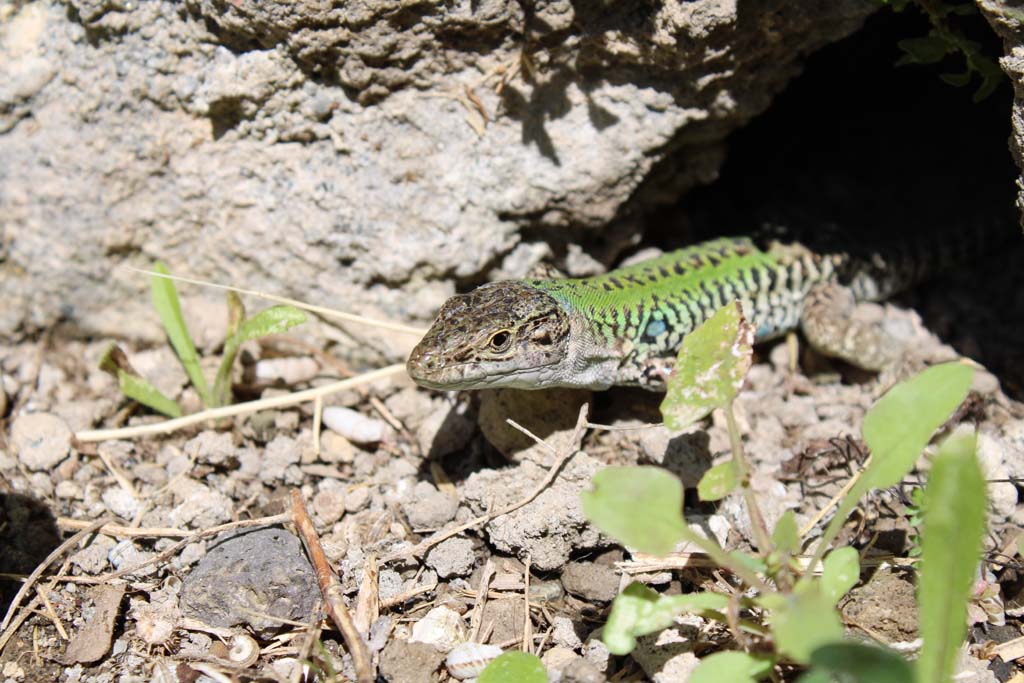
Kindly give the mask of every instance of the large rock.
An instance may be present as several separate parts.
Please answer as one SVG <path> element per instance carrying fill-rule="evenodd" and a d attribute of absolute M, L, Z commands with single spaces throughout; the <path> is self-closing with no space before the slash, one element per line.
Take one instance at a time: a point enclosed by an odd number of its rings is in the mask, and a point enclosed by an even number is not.
<path fill-rule="evenodd" d="M 86 331 L 143 337 L 159 335 L 142 277 L 118 266 L 147 266 L 160 257 L 175 271 L 395 319 L 425 321 L 453 290 L 452 279 L 474 277 L 507 263 L 530 267 L 518 246 L 521 227 L 599 226 L 628 212 L 627 202 L 673 199 L 686 188 L 714 178 L 724 157 L 723 138 L 761 111 L 800 68 L 800 57 L 855 30 L 876 4 L 871 0 L 744 3 L 741 13 L 736 0 L 588 1 L 551 0 L 525 6 L 516 0 L 333 3 L 202 0 L 124 3 L 67 0 L 66 6 L 44 2 L 8 5 L 0 31 L 0 69 L 10 77 L 0 88 L 0 197 L 5 238 L 0 249 L 0 335 L 11 335 L 67 319 Z M 361 346 L 400 356 L 414 340 L 388 332 L 382 344 Z"/>

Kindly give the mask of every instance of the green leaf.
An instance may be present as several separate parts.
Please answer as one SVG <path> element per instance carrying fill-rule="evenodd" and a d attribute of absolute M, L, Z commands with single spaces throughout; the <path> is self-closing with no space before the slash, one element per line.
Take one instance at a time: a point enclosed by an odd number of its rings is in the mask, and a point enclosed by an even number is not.
<path fill-rule="evenodd" d="M 973 376 L 973 368 L 963 363 L 951 362 L 929 368 L 908 380 L 896 385 L 879 400 L 866 414 L 862 427 L 862 436 L 872 452 L 870 461 L 859 479 L 840 502 L 834 515 L 815 549 L 815 557 L 819 559 L 841 529 L 843 524 L 862 496 L 873 488 L 885 488 L 895 485 L 908 473 L 936 430 L 945 423 L 967 395 Z"/>
<path fill-rule="evenodd" d="M 182 411 L 180 407 L 175 401 L 163 394 L 144 377 L 131 375 L 119 369 L 117 376 L 120 390 L 128 397 L 160 413 L 173 418 L 182 416 Z"/>
<path fill-rule="evenodd" d="M 820 681 L 824 683 L 834 680 L 832 674 L 843 675 L 842 681 L 850 683 L 913 683 L 913 669 L 909 663 L 897 654 L 885 648 L 845 642 L 824 645 L 814 650 L 811 656 L 812 672 L 817 678 L 802 677 L 798 683 L 808 683 Z"/>
<path fill-rule="evenodd" d="M 729 460 L 713 467 L 704 473 L 698 485 L 698 495 L 702 501 L 715 501 L 725 497 L 739 485 L 739 477 L 738 468 L 735 460 Z"/>
<path fill-rule="evenodd" d="M 704 658 L 688 678 L 688 683 L 753 683 L 769 674 L 774 663 L 769 659 L 740 652 L 719 652 Z"/>
<path fill-rule="evenodd" d="M 859 580 L 859 553 L 853 548 L 848 546 L 839 548 L 831 552 L 824 560 L 821 580 L 822 590 L 833 606 L 842 598 Z"/>
<path fill-rule="evenodd" d="M 478 678 L 478 683 L 547 683 L 548 679 L 546 669 L 538 657 L 530 653 L 519 651 L 510 651 L 504 653 L 492 661 L 484 670 Z"/>
<path fill-rule="evenodd" d="M 201 371 L 196 350 L 190 336 L 181 311 L 179 299 L 173 281 L 166 278 L 151 276 L 150 281 L 153 306 L 157 311 L 167 335 L 189 379 L 195 388 L 205 406 L 211 406 L 213 402 L 207 382 Z M 167 266 L 158 260 L 153 268 L 157 273 L 168 274 Z"/>
<path fill-rule="evenodd" d="M 829 597 L 824 594 L 817 582 L 798 584 L 790 595 L 776 594 L 759 598 L 758 602 L 771 610 L 769 621 L 778 651 L 801 664 L 808 664 L 812 651 L 824 644 L 840 641 L 843 635 L 843 626 Z"/>
<path fill-rule="evenodd" d="M 986 490 L 984 476 L 975 455 L 977 438 L 972 434 L 955 434 L 942 444 L 934 461 L 925 490 L 921 569 L 918 584 L 919 618 L 924 645 L 916 666 L 918 683 L 945 683 L 951 679 L 959 649 L 967 630 L 966 609 L 979 559 L 986 526 Z"/>
<path fill-rule="evenodd" d="M 727 608 L 729 599 L 723 595 L 705 592 L 682 595 L 662 595 L 638 582 L 633 582 L 615 599 L 601 637 L 611 653 L 618 655 L 628 654 L 635 646 L 637 637 L 656 632 L 672 625 L 676 616 L 685 613 L 716 613 Z"/>
<path fill-rule="evenodd" d="M 100 369 L 114 376 L 118 381 L 119 387 L 124 395 L 156 411 L 173 418 L 181 416 L 182 412 L 180 407 L 175 401 L 163 394 L 133 368 L 124 353 L 117 344 L 111 344 L 101 358 L 99 364 Z"/>
<path fill-rule="evenodd" d="M 950 362 L 929 368 L 911 379 L 896 385 L 870 409 L 863 420 L 862 435 L 872 454 L 871 463 L 861 477 L 870 488 L 885 488 L 895 485 L 908 473 L 936 430 L 948 420 L 967 395 L 975 372 L 971 366 L 958 362 Z"/>
<path fill-rule="evenodd" d="M 941 38 L 933 35 L 901 40 L 896 44 L 906 53 L 896 63 L 897 65 L 912 64 L 929 64 L 939 62 L 951 49 L 950 44 Z"/>
<path fill-rule="evenodd" d="M 722 307 L 711 317 L 684 338 L 672 373 L 668 381 L 666 396 L 660 407 L 665 425 L 672 430 L 681 430 L 709 414 L 713 409 L 729 403 L 739 390 L 752 361 L 753 326 L 744 320 L 739 302 L 733 302 Z"/>
<path fill-rule="evenodd" d="M 229 335 L 225 341 L 222 360 L 217 372 L 214 388 L 214 394 L 219 405 L 224 405 L 230 402 L 230 384 L 231 370 L 240 347 L 244 342 L 270 335 L 283 333 L 289 329 L 306 321 L 306 315 L 300 310 L 292 306 L 281 305 L 268 308 L 245 320 L 241 299 L 233 292 L 229 292 L 228 298 L 229 314 Z"/>
<path fill-rule="evenodd" d="M 684 539 L 689 531 L 683 518 L 683 488 L 681 482 L 674 476 L 662 469 L 648 466 L 610 467 L 598 472 L 592 479 L 592 489 L 581 493 L 583 511 L 590 522 L 603 532 L 624 544 L 650 554 L 665 555 L 671 552 L 677 543 Z"/>
<path fill-rule="evenodd" d="M 306 321 L 306 315 L 300 309 L 287 305 L 278 305 L 263 310 L 243 322 L 235 336 L 235 343 L 240 346 L 243 342 L 275 334 L 280 334 Z"/>
<path fill-rule="evenodd" d="M 790 509 L 785 511 L 780 517 L 772 534 L 772 541 L 776 550 L 787 553 L 791 555 L 798 555 L 801 549 L 801 541 L 794 511 Z"/>
<path fill-rule="evenodd" d="M 767 570 L 767 565 L 764 559 L 737 550 L 728 553 L 729 558 L 736 564 L 740 565 L 755 573 L 765 573 Z"/>
<path fill-rule="evenodd" d="M 955 87 L 963 87 L 969 84 L 971 79 L 971 73 L 969 70 L 958 74 L 946 73 L 939 76 L 941 80 Z"/>

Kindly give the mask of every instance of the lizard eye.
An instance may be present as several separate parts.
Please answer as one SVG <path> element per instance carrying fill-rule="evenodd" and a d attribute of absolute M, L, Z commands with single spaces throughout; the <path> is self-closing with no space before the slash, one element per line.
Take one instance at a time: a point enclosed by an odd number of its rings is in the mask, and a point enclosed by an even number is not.
<path fill-rule="evenodd" d="M 491 349 L 495 351 L 503 351 L 507 349 L 511 342 L 512 334 L 507 330 L 501 330 L 491 336 L 488 343 Z"/>

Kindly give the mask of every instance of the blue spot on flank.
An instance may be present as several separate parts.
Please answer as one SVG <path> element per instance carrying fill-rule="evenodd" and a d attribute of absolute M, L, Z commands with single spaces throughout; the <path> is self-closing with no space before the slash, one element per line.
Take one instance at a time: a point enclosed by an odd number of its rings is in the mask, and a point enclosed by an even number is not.
<path fill-rule="evenodd" d="M 644 333 L 646 337 L 655 338 L 662 334 L 667 330 L 667 326 L 664 320 L 652 320 L 647 326 Z"/>
<path fill-rule="evenodd" d="M 756 331 L 756 339 L 761 339 L 765 337 L 770 336 L 775 333 L 776 329 L 774 325 L 770 323 L 765 323 L 760 325 L 759 325 Z"/>

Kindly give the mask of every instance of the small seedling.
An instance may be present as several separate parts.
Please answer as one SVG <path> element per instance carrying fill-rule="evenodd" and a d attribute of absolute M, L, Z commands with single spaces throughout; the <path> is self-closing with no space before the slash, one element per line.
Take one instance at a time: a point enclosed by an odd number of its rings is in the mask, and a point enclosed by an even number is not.
<path fill-rule="evenodd" d="M 231 403 L 231 372 L 239 349 L 244 342 L 270 335 L 282 333 L 306 320 L 305 314 L 294 306 L 280 305 L 265 309 L 248 318 L 240 298 L 234 291 L 227 294 L 228 316 L 228 331 L 223 350 L 222 360 L 216 374 L 212 391 L 201 369 L 198 355 L 183 316 L 179 299 L 173 280 L 153 274 L 150 281 L 153 305 L 157 312 L 169 341 L 204 406 L 210 408 Z M 154 410 L 170 417 L 178 417 L 183 413 L 179 404 L 162 393 L 131 366 L 125 354 L 116 344 L 112 345 L 100 360 L 100 367 L 117 378 L 122 393 Z M 163 263 L 157 262 L 154 267 L 155 272 L 166 275 L 169 271 Z"/>
<path fill-rule="evenodd" d="M 784 513 L 769 534 L 749 483 L 749 465 L 731 406 L 750 364 L 752 333 L 737 305 L 727 305 L 684 340 L 662 409 L 667 427 L 680 430 L 720 408 L 725 413 L 733 458 L 708 470 L 697 487 L 703 500 L 718 500 L 740 489 L 753 524 L 756 553 L 728 552 L 691 529 L 683 516 L 683 486 L 673 475 L 656 467 L 614 467 L 599 472 L 582 498 L 584 514 L 603 532 L 638 551 L 664 555 L 684 541 L 696 546 L 745 584 L 732 595 L 705 592 L 665 596 L 639 583 L 630 584 L 614 602 L 601 638 L 613 654 L 628 654 L 635 646 L 637 637 L 667 628 L 679 614 L 692 613 L 727 624 L 748 651 L 720 652 L 703 659 L 690 681 L 756 681 L 768 676 L 779 663 L 805 668 L 801 683 L 847 680 L 864 683 L 944 683 L 951 678 L 954 659 L 966 632 L 964 615 L 984 531 L 985 488 L 975 456 L 973 436 L 954 435 L 939 447 L 924 495 L 923 563 L 919 594 L 924 651 L 914 666 L 886 649 L 847 643 L 836 605 L 860 579 L 859 554 L 851 547 L 829 548 L 857 503 L 870 489 L 887 488 L 905 478 L 935 433 L 965 398 L 974 372 L 969 365 L 954 362 L 932 367 L 889 391 L 865 415 L 861 434 L 872 454 L 861 475 L 838 504 L 833 518 L 819 539 L 807 566 L 795 561 L 803 545 L 793 512 Z M 947 527 L 954 520 L 960 520 L 956 532 Z"/>

